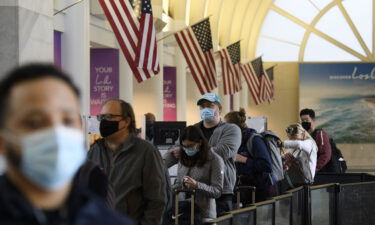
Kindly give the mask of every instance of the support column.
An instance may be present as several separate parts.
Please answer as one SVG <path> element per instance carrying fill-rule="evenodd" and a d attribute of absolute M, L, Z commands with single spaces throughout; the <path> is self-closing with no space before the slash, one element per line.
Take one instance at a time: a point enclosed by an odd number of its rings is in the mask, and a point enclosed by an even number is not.
<path fill-rule="evenodd" d="M 89 29 L 90 27 L 90 9 L 89 5 L 90 1 L 83 1 L 78 4 L 66 10 L 64 19 L 65 25 L 65 30 L 62 36 L 62 69 L 72 76 L 74 82 L 79 88 L 81 92 L 81 113 L 84 115 L 89 115 L 90 109 L 90 35 Z M 64 1 L 68 4 L 72 3 L 72 1 Z"/>
<path fill-rule="evenodd" d="M 20 64 L 31 62 L 53 62 L 53 1 L 45 1 L 41 0 L 29 1 L 1 0 L 0 5 L 0 77 L 4 75 L 5 72 Z"/>
<path fill-rule="evenodd" d="M 186 93 L 187 97 L 186 112 L 186 117 L 187 125 L 192 125 L 200 121 L 201 120 L 199 106 L 197 106 L 197 102 L 201 96 L 201 95 L 197 86 L 190 72 L 188 72 L 186 78 L 186 83 L 187 87 L 186 87 L 188 91 Z"/>
<path fill-rule="evenodd" d="M 224 117 L 230 110 L 230 95 L 224 95 L 224 89 L 220 87 L 223 87 L 222 80 L 219 84 L 219 94 L 220 97 L 222 102 L 222 108 L 221 117 L 224 118 Z"/>
<path fill-rule="evenodd" d="M 234 111 L 238 111 L 240 107 L 240 92 L 238 92 L 234 94 L 233 97 L 233 109 Z"/>
<path fill-rule="evenodd" d="M 124 100 L 128 103 L 133 104 L 133 77 L 134 77 L 129 65 L 124 56 L 122 51 L 120 49 L 120 58 L 119 56 L 120 64 L 120 72 L 119 76 L 120 85 L 119 83 L 120 91 L 120 99 Z"/>
<path fill-rule="evenodd" d="M 158 58 L 159 58 L 160 72 L 155 76 L 145 81 L 138 83 L 133 77 L 133 106 L 135 114 L 137 126 L 139 128 L 142 124 L 142 119 L 145 113 L 152 112 L 155 116 L 157 121 L 163 120 L 163 65 L 164 67 L 163 58 L 163 49 L 164 40 L 157 42 Z M 154 22 L 157 18 L 162 19 L 162 0 L 153 1 L 152 6 L 153 10 Z M 156 40 L 160 39 L 162 34 L 157 32 L 156 36 Z"/>
<path fill-rule="evenodd" d="M 240 106 L 245 109 L 246 113 L 247 112 L 249 104 L 248 94 L 249 94 L 248 86 L 246 85 L 242 85 L 242 89 L 240 93 Z"/>
<path fill-rule="evenodd" d="M 177 85 L 176 89 L 177 93 L 177 120 L 180 121 L 186 121 L 186 117 L 187 91 L 186 72 L 186 68 L 187 64 L 180 49 L 176 47 L 175 55 L 176 53 L 176 67 L 177 73 L 176 77 Z"/>
<path fill-rule="evenodd" d="M 133 79 L 133 89 L 134 93 L 133 98 L 133 105 L 138 126 L 138 128 L 141 124 L 142 118 L 145 113 L 151 112 L 156 116 L 156 120 L 159 121 L 163 120 L 163 41 L 159 41 L 157 46 L 158 50 L 160 67 L 160 72 L 155 76 L 145 81 L 138 83 L 136 79 Z"/>
<path fill-rule="evenodd" d="M 163 46 L 164 40 L 157 42 L 158 52 L 160 67 L 160 71 L 157 77 L 153 78 L 155 83 L 155 100 L 157 104 L 156 105 L 156 109 L 155 113 L 156 119 L 162 121 L 163 119 L 163 83 L 164 65 L 163 61 L 164 62 L 163 58 L 164 58 Z"/>

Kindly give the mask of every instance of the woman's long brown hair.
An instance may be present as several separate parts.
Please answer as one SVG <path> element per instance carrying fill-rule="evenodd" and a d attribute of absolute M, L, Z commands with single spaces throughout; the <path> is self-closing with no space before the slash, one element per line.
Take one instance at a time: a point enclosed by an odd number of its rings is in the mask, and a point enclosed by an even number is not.
<path fill-rule="evenodd" d="M 188 126 L 183 130 L 181 134 L 180 141 L 181 146 L 182 146 L 182 141 L 186 140 L 197 143 L 200 143 L 199 152 L 195 155 L 191 157 L 186 154 L 181 147 L 181 160 L 180 159 L 181 164 L 187 167 L 194 167 L 196 164 L 198 167 L 202 167 L 205 164 L 208 159 L 208 153 L 210 148 L 208 144 L 208 142 L 203 133 L 198 127 L 192 126 Z"/>

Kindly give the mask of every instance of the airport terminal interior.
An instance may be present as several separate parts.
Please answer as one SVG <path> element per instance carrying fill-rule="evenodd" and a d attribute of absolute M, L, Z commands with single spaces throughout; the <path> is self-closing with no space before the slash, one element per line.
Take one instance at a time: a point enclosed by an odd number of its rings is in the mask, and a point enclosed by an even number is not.
<path fill-rule="evenodd" d="M 6 79 L 12 69 L 37 63 L 43 65 L 50 64 L 67 75 L 80 92 L 79 109 L 85 145 L 90 160 L 97 161 L 113 192 L 111 210 L 121 213 L 129 222 L 97 220 L 98 224 L 140 224 L 144 225 L 177 224 L 207 224 L 334 225 L 375 224 L 375 9 L 375 0 L 0 0 L 0 80 Z M 281 163 L 288 160 L 281 152 L 274 156 L 264 131 L 271 131 L 278 136 L 277 148 L 292 148 L 292 142 L 299 142 L 297 149 L 303 148 L 302 143 L 309 137 L 315 147 L 307 156 L 312 157 L 315 151 L 315 160 L 307 159 L 307 165 L 313 168 L 311 182 L 300 182 L 296 185 L 284 174 L 282 181 L 274 177 L 278 158 L 283 173 L 294 164 Z M 122 153 L 102 153 L 103 149 L 112 148 L 107 139 L 122 130 L 109 121 L 118 115 L 110 111 L 120 103 L 120 114 L 127 110 L 124 122 L 130 133 L 137 133 L 137 139 L 145 140 L 144 146 L 137 148 L 139 158 L 120 161 L 129 165 L 116 167 Z M 262 201 L 257 201 L 262 186 L 257 183 L 241 184 L 239 163 L 256 170 L 269 161 L 270 188 Z M 181 193 L 171 193 L 170 208 L 146 202 L 156 194 L 149 194 L 144 186 L 164 192 L 182 182 L 184 201 L 178 200 Z M 0 194 L 0 224 L 13 224 L 88 224 L 73 218 L 68 223 L 59 223 L 55 219 L 61 212 L 41 210 L 46 219 L 45 223 L 36 220 L 32 223 L 13 223 L 2 209 L 3 194 Z M 345 169 L 333 172 L 314 171 L 324 145 L 329 145 L 329 163 L 336 157 L 339 165 L 345 164 Z M 263 146 L 270 151 L 266 158 L 250 152 L 245 158 L 239 150 L 246 147 L 245 126 L 260 134 L 253 139 L 253 149 Z M 5 112 L 0 111 L 0 171 L 5 174 L 12 168 L 9 164 L 3 124 Z M 216 163 L 203 164 L 192 152 L 194 142 L 203 150 L 204 143 L 210 147 L 203 160 L 219 157 Z M 120 174 L 136 173 L 139 165 L 144 173 L 147 167 L 150 171 L 139 176 L 139 180 L 119 182 L 129 176 Z M 167 177 L 152 174 L 168 166 L 169 156 L 175 160 L 175 165 L 169 168 Z M 11 104 L 12 90 L 23 84 L 15 82 L 4 98 L 0 103 Z M 231 119 L 238 120 L 231 112 L 242 114 L 244 127 L 231 124 Z M 233 206 L 221 213 L 220 208 L 229 198 Z M 148 148 L 157 149 L 158 156 L 146 156 Z M 135 145 L 129 137 L 119 147 Z M 68 160 L 62 163 L 70 168 L 74 161 Z M 249 202 L 241 201 L 250 192 Z M 194 127 L 202 128 L 194 137 Z M 8 191 L 1 187 L 4 182 L 0 180 L 0 192 Z M 314 115 L 309 111 L 302 113 L 302 109 L 313 109 Z M 160 187 L 156 177 L 165 181 Z M 227 156 L 234 146 L 234 156 Z M 225 135 L 231 129 L 239 132 Z M 130 189 L 126 186 L 137 186 L 141 189 Z M 156 219 L 155 214 L 163 214 L 162 218 Z M 56 135 L 65 133 L 57 128 Z M 21 188 L 20 195 L 29 193 Z M 152 212 L 147 207 L 162 210 Z M 220 168 L 217 175 L 211 170 Z M 141 157 L 146 161 L 138 165 Z M 102 157 L 108 157 L 108 165 Z M 118 196 L 126 196 L 126 202 Z"/>

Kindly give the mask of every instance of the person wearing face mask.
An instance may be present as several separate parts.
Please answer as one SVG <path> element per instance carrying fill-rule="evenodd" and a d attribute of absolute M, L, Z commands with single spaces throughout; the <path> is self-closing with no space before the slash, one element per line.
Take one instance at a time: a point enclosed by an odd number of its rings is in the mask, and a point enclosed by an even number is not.
<path fill-rule="evenodd" d="M 225 167 L 223 192 L 220 198 L 216 199 L 217 211 L 218 217 L 223 215 L 227 212 L 231 211 L 233 207 L 232 200 L 233 192 L 236 180 L 236 173 L 235 162 L 238 148 L 240 147 L 241 141 L 241 131 L 239 127 L 233 124 L 226 123 L 220 119 L 221 107 L 221 99 L 214 93 L 206 93 L 196 102 L 200 109 L 200 114 L 202 121 L 194 125 L 202 131 L 207 140 L 209 140 L 209 144 L 214 152 L 221 156 L 224 162 Z M 173 149 L 173 153 L 176 159 L 175 162 L 180 156 L 180 148 Z M 169 161 L 166 165 L 169 167 L 173 165 L 173 163 Z"/>
<path fill-rule="evenodd" d="M 332 157 L 332 151 L 328 134 L 322 129 L 316 129 L 316 125 L 315 114 L 314 110 L 305 108 L 307 109 L 300 110 L 300 115 L 301 123 L 304 129 L 309 132 L 310 135 L 312 136 L 316 143 L 318 147 L 318 155 L 316 168 L 316 172 L 330 172 L 332 171 L 328 171 L 327 165 L 330 161 Z"/>
<path fill-rule="evenodd" d="M 208 143 L 201 130 L 194 126 L 189 126 L 182 131 L 180 139 L 181 156 L 179 160 L 176 184 L 172 187 L 177 188 L 181 188 L 185 187 L 191 190 L 196 190 L 196 195 L 195 202 L 202 214 L 203 220 L 206 221 L 217 217 L 216 211 L 215 198 L 219 198 L 222 192 L 224 177 L 224 164 L 222 158 L 209 147 Z M 166 153 L 166 160 L 173 160 L 173 155 Z M 186 196 L 181 192 L 179 197 L 183 199 Z"/>
<path fill-rule="evenodd" d="M 288 168 L 291 166 L 291 161 L 295 158 L 300 158 L 302 163 L 302 170 L 308 172 L 302 176 L 308 180 L 313 181 L 315 174 L 315 170 L 317 162 L 317 146 L 314 140 L 307 131 L 303 128 L 301 124 L 292 124 L 286 128 L 286 132 L 289 139 L 282 143 L 282 146 L 287 150 L 283 157 Z M 294 188 L 306 184 L 306 183 L 293 184 L 289 183 L 292 182 L 286 177 L 284 180 L 289 188 L 286 189 Z M 286 188 L 281 188 L 284 190 Z"/>
<path fill-rule="evenodd" d="M 166 182 L 164 172 L 164 166 L 160 154 L 154 146 L 148 142 L 136 136 L 136 128 L 134 112 L 130 104 L 120 99 L 110 99 L 105 102 L 102 107 L 101 112 L 97 117 L 100 122 L 100 133 L 103 138 L 98 140 L 92 145 L 88 154 L 88 158 L 98 164 L 108 176 L 111 183 L 114 188 L 115 196 L 115 208 L 120 212 L 132 218 L 137 224 L 146 225 L 156 225 L 160 224 L 166 203 L 167 199 L 166 194 Z"/>
<path fill-rule="evenodd" d="M 40 64 L 30 64 L 15 69 L 7 74 L 0 82 L 0 140 L 0 153 L 6 160 L 7 168 L 4 176 L 0 176 L 0 224 L 56 225 L 61 224 L 133 224 L 112 211 L 100 200 L 78 185 L 74 178 L 86 158 L 86 151 L 84 147 L 84 139 L 79 116 L 79 92 L 68 76 L 50 65 Z"/>
<path fill-rule="evenodd" d="M 146 137 L 145 137 L 148 141 L 152 142 L 154 137 L 153 129 L 153 125 L 156 120 L 155 116 L 154 114 L 149 112 L 149 113 L 144 114 L 146 122 Z"/>

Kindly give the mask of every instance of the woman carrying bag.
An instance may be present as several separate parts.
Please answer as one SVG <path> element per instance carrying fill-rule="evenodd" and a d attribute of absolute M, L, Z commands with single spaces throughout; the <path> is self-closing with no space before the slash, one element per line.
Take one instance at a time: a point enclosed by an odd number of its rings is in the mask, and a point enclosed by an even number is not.
<path fill-rule="evenodd" d="M 317 159 L 317 146 L 315 142 L 308 132 L 299 124 L 292 124 L 285 130 L 289 139 L 283 142 L 283 147 L 287 150 L 283 157 L 285 160 L 285 174 L 284 185 L 289 189 L 308 184 L 312 184 L 314 179 Z"/>
<path fill-rule="evenodd" d="M 225 122 L 236 124 L 241 129 L 242 137 L 241 145 L 238 151 L 236 158 L 237 184 L 240 186 L 256 186 L 255 197 L 255 202 L 265 201 L 268 198 L 276 196 L 276 186 L 273 185 L 272 170 L 272 163 L 270 154 L 266 144 L 262 136 L 257 133 L 255 129 L 248 128 L 246 122 L 247 120 L 246 111 L 241 107 L 239 111 L 231 111 L 225 115 Z M 245 205 L 250 204 L 253 200 L 249 191 L 240 191 L 241 204 Z"/>
<path fill-rule="evenodd" d="M 181 154 L 179 157 L 178 169 L 176 183 L 173 187 L 175 189 L 186 189 L 195 191 L 195 203 L 201 213 L 203 222 L 216 218 L 216 207 L 215 198 L 220 197 L 223 188 L 224 176 L 224 164 L 222 158 L 213 151 L 211 150 L 205 137 L 201 130 L 194 126 L 190 126 L 183 129 L 180 139 Z M 175 157 L 171 151 L 163 156 L 166 164 L 170 161 Z M 184 200 L 188 198 L 185 193 L 180 193 L 178 197 L 180 200 Z"/>

